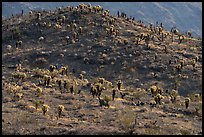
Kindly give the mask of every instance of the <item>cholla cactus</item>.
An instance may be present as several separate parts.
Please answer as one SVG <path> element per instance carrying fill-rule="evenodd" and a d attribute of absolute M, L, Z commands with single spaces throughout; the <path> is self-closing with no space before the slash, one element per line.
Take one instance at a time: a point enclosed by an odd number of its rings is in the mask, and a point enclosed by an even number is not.
<path fill-rule="evenodd" d="M 191 31 L 187 31 L 187 36 L 191 37 L 192 36 L 192 32 Z"/>
<path fill-rule="evenodd" d="M 183 69 L 184 64 L 184 60 L 180 60 L 181 69 Z"/>
<path fill-rule="evenodd" d="M 16 41 L 16 48 L 20 47 L 22 45 L 22 41 L 18 41 L 20 40 Z"/>
<path fill-rule="evenodd" d="M 116 89 L 113 89 L 112 92 L 112 100 L 114 100 L 116 92 Z"/>
<path fill-rule="evenodd" d="M 76 39 L 77 37 L 77 33 L 75 32 L 73 32 L 73 38 Z"/>
<path fill-rule="evenodd" d="M 174 40 L 174 35 L 178 34 L 180 32 L 175 28 L 177 27 L 173 27 L 171 30 L 172 34 L 172 43 Z"/>
<path fill-rule="evenodd" d="M 105 79 L 103 78 L 98 78 L 98 82 L 102 84 L 104 84 Z"/>
<path fill-rule="evenodd" d="M 157 95 L 158 92 L 157 87 L 156 85 L 152 85 L 150 88 L 151 94 L 153 95 Z"/>
<path fill-rule="evenodd" d="M 50 107 L 48 105 L 44 104 L 42 107 L 43 116 L 44 115 L 48 112 L 48 111 Z"/>
<path fill-rule="evenodd" d="M 190 101 L 190 99 L 191 98 L 187 97 L 185 99 L 185 105 L 186 109 L 188 109 Z"/>
<path fill-rule="evenodd" d="M 41 13 L 37 13 L 37 16 L 36 14 L 38 21 L 40 19 L 41 15 Z"/>
<path fill-rule="evenodd" d="M 73 83 L 70 87 L 70 92 L 73 93 L 74 91 L 74 87 Z"/>
<path fill-rule="evenodd" d="M 176 100 L 177 95 L 178 97 L 178 91 L 173 89 L 170 95 L 172 103 L 173 102 L 177 101 Z"/>
<path fill-rule="evenodd" d="M 62 18 L 62 22 L 65 22 L 66 20 L 66 18 L 63 14 Z"/>
<path fill-rule="evenodd" d="M 180 35 L 179 38 L 179 44 L 184 40 L 184 36 L 182 35 Z"/>
<path fill-rule="evenodd" d="M 165 98 L 161 95 L 159 94 L 157 94 L 154 98 L 154 99 L 156 103 L 157 104 L 161 104 L 161 99 Z"/>
<path fill-rule="evenodd" d="M 157 91 L 161 96 L 163 92 L 163 88 L 157 87 Z"/>
<path fill-rule="evenodd" d="M 20 72 L 16 72 L 12 74 L 12 77 L 17 78 L 23 81 L 23 79 L 24 81 L 27 77 L 26 73 Z"/>
<path fill-rule="evenodd" d="M 82 34 L 83 29 L 81 28 L 83 27 L 79 27 L 79 34 Z"/>
<path fill-rule="evenodd" d="M 79 79 L 83 80 L 84 78 L 83 74 L 80 74 Z"/>
<path fill-rule="evenodd" d="M 22 65 L 20 64 L 16 64 L 16 70 L 21 70 L 22 69 Z"/>
<path fill-rule="evenodd" d="M 106 96 L 105 95 L 104 99 L 100 99 L 100 97 L 98 97 L 100 106 L 108 106 L 109 108 L 109 101 L 112 99 L 110 97 Z"/>
<path fill-rule="evenodd" d="M 128 43 L 127 39 L 124 39 L 124 45 L 127 45 Z"/>
<path fill-rule="evenodd" d="M 195 58 L 195 62 L 198 62 L 199 58 L 197 55 Z"/>
<path fill-rule="evenodd" d="M 68 81 L 66 80 L 64 80 L 64 89 L 67 89 Z"/>
<path fill-rule="evenodd" d="M 163 29 L 162 27 L 159 27 L 159 33 L 158 34 L 160 35 L 162 33 Z"/>
<path fill-rule="evenodd" d="M 63 110 L 64 112 L 64 106 L 62 105 L 58 105 L 58 115 L 59 119 L 62 113 Z"/>
<path fill-rule="evenodd" d="M 61 81 L 61 79 L 57 79 L 56 81 L 60 90 L 61 90 L 62 79 Z"/>
<path fill-rule="evenodd" d="M 96 95 L 96 96 L 100 97 L 100 96 L 102 92 L 103 88 L 101 83 L 96 83 L 96 85 L 95 85 L 97 90 Z"/>
<path fill-rule="evenodd" d="M 53 72 L 56 68 L 56 66 L 52 65 L 50 65 L 50 72 Z"/>
<path fill-rule="evenodd" d="M 196 60 L 194 58 L 192 61 L 193 70 L 195 70 L 196 62 Z"/>
<path fill-rule="evenodd" d="M 91 86 L 90 94 L 91 93 L 93 97 L 94 99 L 95 94 L 96 96 L 97 90 L 96 86 L 92 85 L 94 86 Z"/>
<path fill-rule="evenodd" d="M 37 91 L 38 97 L 41 93 L 42 95 L 42 88 L 38 87 L 36 91 Z"/>
<path fill-rule="evenodd" d="M 195 101 L 199 101 L 200 97 L 200 94 L 194 94 Z"/>
<path fill-rule="evenodd" d="M 148 36 L 145 36 L 145 42 L 148 49 L 150 49 L 149 43 L 150 39 L 150 35 L 146 35 Z"/>
<path fill-rule="evenodd" d="M 111 101 L 111 97 L 106 95 L 105 95 L 104 99 L 106 102 L 106 106 L 110 107 L 109 106 L 109 101 Z"/>
<path fill-rule="evenodd" d="M 140 41 L 141 41 L 139 37 L 136 37 L 135 40 L 136 41 L 136 45 L 138 45 Z"/>
<path fill-rule="evenodd" d="M 21 99 L 23 96 L 23 94 L 21 93 L 16 93 L 15 95 L 17 99 Z"/>
<path fill-rule="evenodd" d="M 176 68 L 178 73 L 181 72 L 181 68 L 182 68 L 181 64 L 179 64 L 174 67 Z"/>
<path fill-rule="evenodd" d="M 43 76 L 44 82 L 45 87 L 46 86 L 50 84 L 51 76 L 45 75 Z"/>
<path fill-rule="evenodd" d="M 67 76 L 68 68 L 66 67 L 62 67 L 59 69 L 59 73 L 62 75 L 66 74 Z"/>
<path fill-rule="evenodd" d="M 122 82 L 121 80 L 118 80 L 117 84 L 118 88 L 118 90 L 121 90 Z"/>

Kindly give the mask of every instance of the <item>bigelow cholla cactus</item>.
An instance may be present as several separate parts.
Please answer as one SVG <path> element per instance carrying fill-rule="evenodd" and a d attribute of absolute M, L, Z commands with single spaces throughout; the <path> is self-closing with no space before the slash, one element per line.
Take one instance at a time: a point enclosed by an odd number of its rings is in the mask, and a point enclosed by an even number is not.
<path fill-rule="evenodd" d="M 122 81 L 120 80 L 118 80 L 117 84 L 118 90 L 121 90 L 122 85 Z"/>
<path fill-rule="evenodd" d="M 172 103 L 176 101 L 176 97 L 178 96 L 178 91 L 173 89 L 171 93 L 170 94 L 171 99 Z"/>
<path fill-rule="evenodd" d="M 64 112 L 64 106 L 62 105 L 58 105 L 58 115 L 59 119 L 62 113 L 63 110 Z"/>
<path fill-rule="evenodd" d="M 93 97 L 93 99 L 96 94 L 97 93 L 97 89 L 95 85 L 92 85 L 91 88 L 90 93 L 91 93 Z"/>
<path fill-rule="evenodd" d="M 157 104 L 161 104 L 161 99 L 165 98 L 161 95 L 159 94 L 157 94 L 154 98 L 154 99 L 156 103 Z"/>
<path fill-rule="evenodd" d="M 157 87 L 156 85 L 152 85 L 150 88 L 151 94 L 153 95 L 157 95 L 158 92 Z"/>
<path fill-rule="evenodd" d="M 20 80 L 25 80 L 27 77 L 26 73 L 20 72 L 14 72 L 16 73 L 12 73 L 12 77 L 15 78 L 19 79 Z"/>
<path fill-rule="evenodd" d="M 183 35 L 180 35 L 179 38 L 179 44 L 185 39 Z"/>
<path fill-rule="evenodd" d="M 50 107 L 48 105 L 44 104 L 42 107 L 43 116 L 44 114 L 45 116 L 48 111 Z"/>
<path fill-rule="evenodd" d="M 190 103 L 190 99 L 191 98 L 187 97 L 185 99 L 185 106 L 187 110 L 188 108 Z"/>
<path fill-rule="evenodd" d="M 195 70 L 196 64 L 196 59 L 193 59 L 192 62 L 193 70 Z"/>
<path fill-rule="evenodd" d="M 44 85 L 47 86 L 50 84 L 51 76 L 45 75 L 43 77 L 44 81 Z"/>
<path fill-rule="evenodd" d="M 172 36 L 172 42 L 174 42 L 174 35 L 178 35 L 179 31 L 175 28 L 177 27 L 173 27 L 171 30 Z"/>
<path fill-rule="evenodd" d="M 38 87 L 36 91 L 37 91 L 37 94 L 38 96 L 42 94 L 42 88 Z"/>
<path fill-rule="evenodd" d="M 111 101 L 111 98 L 110 97 L 106 95 L 104 98 L 105 99 L 100 99 L 102 98 L 98 97 L 100 106 L 104 106 L 102 105 L 109 107 L 110 105 L 109 106 L 109 101 Z"/>
<path fill-rule="evenodd" d="M 50 72 L 53 72 L 56 68 L 56 66 L 52 65 L 50 65 Z"/>

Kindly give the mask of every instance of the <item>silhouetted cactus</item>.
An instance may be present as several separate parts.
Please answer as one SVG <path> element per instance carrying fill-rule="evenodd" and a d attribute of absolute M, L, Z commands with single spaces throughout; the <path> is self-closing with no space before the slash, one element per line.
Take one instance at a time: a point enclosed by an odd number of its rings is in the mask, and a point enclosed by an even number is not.
<path fill-rule="evenodd" d="M 173 27 L 171 30 L 172 36 L 172 42 L 174 42 L 174 35 L 177 35 L 179 31 L 175 28 L 177 27 Z"/>
<path fill-rule="evenodd" d="M 191 98 L 187 97 L 185 99 L 185 106 L 187 110 L 188 108 L 190 103 L 190 99 Z"/>
<path fill-rule="evenodd" d="M 112 92 L 112 100 L 114 100 L 116 92 L 116 89 L 113 89 Z"/>
<path fill-rule="evenodd" d="M 36 16 L 37 20 L 38 20 L 42 19 L 39 17 L 41 17 L 41 13 L 37 13 Z"/>
<path fill-rule="evenodd" d="M 96 86 L 97 92 L 96 94 L 99 98 L 101 94 L 103 89 L 102 86 L 102 84 L 100 83 L 98 83 L 94 86 Z"/>
<path fill-rule="evenodd" d="M 95 96 L 97 92 L 97 89 L 94 85 L 92 86 L 91 87 L 90 93 L 91 93 L 93 97 L 94 99 L 94 95 Z"/>
<path fill-rule="evenodd" d="M 122 81 L 120 80 L 118 80 L 117 84 L 118 90 L 121 90 L 122 85 Z"/>
<path fill-rule="evenodd" d="M 70 91 L 72 95 L 74 92 L 74 85 L 72 84 L 70 88 Z"/>
<path fill-rule="evenodd" d="M 195 62 L 198 62 L 199 58 L 197 55 L 195 58 Z"/>
<path fill-rule="evenodd" d="M 187 31 L 187 36 L 191 38 L 192 34 L 192 32 L 191 31 Z"/>
<path fill-rule="evenodd" d="M 180 60 L 181 69 L 183 69 L 184 65 L 184 60 L 182 60 L 184 59 Z"/>

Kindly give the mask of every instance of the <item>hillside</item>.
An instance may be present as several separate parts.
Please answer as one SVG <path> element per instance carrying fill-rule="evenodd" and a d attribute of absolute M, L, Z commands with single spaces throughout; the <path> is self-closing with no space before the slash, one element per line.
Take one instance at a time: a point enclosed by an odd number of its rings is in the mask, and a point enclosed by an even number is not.
<path fill-rule="evenodd" d="M 148 26 L 138 20 L 133 20 L 128 17 L 116 16 L 111 15 L 108 10 L 95 6 L 82 5 L 75 7 L 65 7 L 50 11 L 33 12 L 28 14 L 18 15 L 2 21 L 2 128 L 3 134 L 171 134 L 202 134 L 202 41 L 197 38 L 184 35 L 178 32 L 173 33 L 166 30 L 165 27 Z M 92 97 L 90 91 L 92 86 L 97 87 L 96 92 L 102 91 L 100 98 Z M 57 115 L 57 105 L 64 105 L 64 110 L 60 119 Z M 50 107 L 47 114 L 43 116 L 41 108 L 44 103 Z M 185 97 L 190 97 L 190 104 L 188 108 L 185 108 Z M 101 100 L 109 100 L 109 107 L 103 104 L 100 106 Z M 117 88 L 118 80 L 122 80 L 122 89 Z M 115 99 L 108 99 L 112 97 L 113 88 L 116 90 Z M 50 65 L 57 66 L 54 71 L 50 70 Z M 44 80 L 50 76 L 50 82 L 46 84 Z M 159 98 L 160 96 L 161 100 L 155 104 L 155 98 Z M 66 75 L 61 71 L 67 68 Z M 38 102 L 39 108 L 35 108 L 36 102 Z M 21 67 L 16 67 L 16 64 L 21 64 Z"/>
<path fill-rule="evenodd" d="M 202 3 L 200 2 L 89 2 L 93 5 L 100 5 L 104 7 L 106 9 L 111 9 L 111 11 L 110 11 L 112 15 L 116 15 L 118 10 L 119 11 L 124 12 L 131 16 L 135 17 L 136 19 L 144 21 L 147 25 L 147 23 L 151 23 L 155 24 L 158 20 L 159 24 L 161 21 L 165 27 L 170 31 L 171 27 L 176 26 L 184 33 L 189 30 L 192 31 L 192 35 L 202 37 Z M 22 8 L 27 13 L 31 10 L 44 10 L 42 9 L 50 10 L 60 6 L 76 6 L 80 4 L 80 2 L 3 2 L 2 5 L 2 16 L 5 17 L 9 17 L 13 14 L 17 14 L 21 13 Z M 84 3 L 88 4 L 88 2 Z M 181 14 L 184 13 L 186 14 Z"/>

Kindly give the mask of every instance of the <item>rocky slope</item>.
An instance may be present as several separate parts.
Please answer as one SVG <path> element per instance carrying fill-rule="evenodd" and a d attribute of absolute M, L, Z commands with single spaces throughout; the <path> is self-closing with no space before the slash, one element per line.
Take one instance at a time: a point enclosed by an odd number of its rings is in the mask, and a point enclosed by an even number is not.
<path fill-rule="evenodd" d="M 202 55 L 202 41 L 197 38 L 182 35 L 178 33 L 174 34 L 161 27 L 159 32 L 159 27 L 153 26 L 147 26 L 140 21 L 131 19 L 126 17 L 118 17 L 110 15 L 106 9 L 100 10 L 100 7 L 81 5 L 76 8 L 70 7 L 61 8 L 51 11 L 33 12 L 29 14 L 15 16 L 2 21 L 2 100 L 2 126 L 3 134 L 202 134 Z M 103 91 L 101 95 L 101 99 L 105 99 L 112 96 L 112 90 L 116 88 L 115 100 L 109 100 L 109 107 L 99 105 L 99 98 L 91 96 L 90 89 L 90 85 L 96 83 L 100 83 L 97 79 L 102 76 L 106 82 L 102 83 Z M 152 103 L 157 95 L 152 91 L 153 85 L 157 86 L 154 92 L 158 92 L 161 88 L 162 102 L 154 106 Z M 57 117 L 57 105 L 64 105 L 65 108 L 60 118 Z M 46 116 L 43 115 L 41 110 L 42 104 L 47 104 L 50 108 Z M 191 97 L 190 105 L 186 110 L 184 101 L 186 96 Z M 52 76 L 50 83 L 44 86 L 44 79 L 45 75 Z M 69 67 L 66 75 L 61 74 L 61 66 Z M 48 71 L 51 64 L 56 65 L 57 69 L 53 72 Z M 117 89 L 117 81 L 122 79 L 122 89 Z M 38 109 L 35 109 L 36 100 L 43 102 Z M 37 88 L 42 88 L 42 93 L 38 95 Z M 22 69 L 16 68 L 16 64 L 22 64 Z M 70 93 L 72 84 L 74 87 L 74 93 Z M 22 79 L 18 79 L 26 74 L 26 78 Z M 178 91 L 178 94 L 173 95 L 174 90 Z M 178 71 L 178 67 L 182 64 L 182 68 Z M 64 87 L 65 80 L 69 83 Z M 62 81 L 60 88 L 58 81 Z M 185 38 L 180 41 L 179 37 Z M 172 101 L 173 96 L 177 99 Z M 113 86 L 108 85 L 112 83 Z"/>

